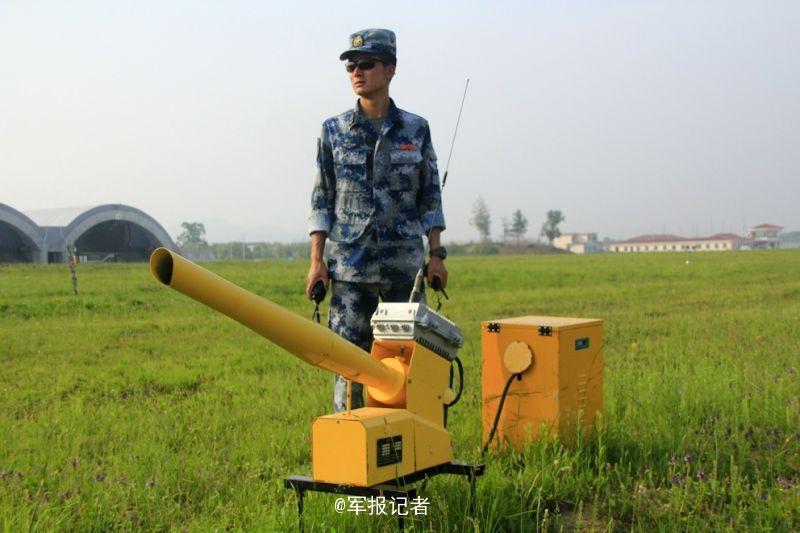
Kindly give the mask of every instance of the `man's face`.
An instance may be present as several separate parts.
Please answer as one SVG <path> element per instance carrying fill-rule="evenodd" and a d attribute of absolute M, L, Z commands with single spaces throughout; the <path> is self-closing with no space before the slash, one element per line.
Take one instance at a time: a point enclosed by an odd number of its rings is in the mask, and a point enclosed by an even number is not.
<path fill-rule="evenodd" d="M 370 56 L 355 56 L 347 60 L 345 65 L 348 72 L 349 79 L 354 92 L 359 96 L 369 96 L 388 88 L 389 83 L 395 73 L 395 65 L 387 64 L 376 57 Z"/>

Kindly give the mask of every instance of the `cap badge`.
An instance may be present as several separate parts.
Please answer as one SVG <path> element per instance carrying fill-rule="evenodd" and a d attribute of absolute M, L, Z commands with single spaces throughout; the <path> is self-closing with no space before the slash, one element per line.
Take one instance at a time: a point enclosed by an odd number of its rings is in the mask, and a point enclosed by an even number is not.
<path fill-rule="evenodd" d="M 352 47 L 361 47 L 363 44 L 363 40 L 362 36 L 358 35 L 352 39 Z"/>

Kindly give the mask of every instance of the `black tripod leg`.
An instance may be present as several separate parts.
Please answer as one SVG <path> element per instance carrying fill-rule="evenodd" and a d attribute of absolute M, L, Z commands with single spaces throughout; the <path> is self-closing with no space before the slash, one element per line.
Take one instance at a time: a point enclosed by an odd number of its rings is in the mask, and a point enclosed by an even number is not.
<path fill-rule="evenodd" d="M 475 512 L 476 508 L 476 476 L 472 472 L 468 475 L 470 486 L 470 497 L 468 507 L 468 515 L 473 516 Z"/>
<path fill-rule="evenodd" d="M 303 526 L 302 515 L 303 511 L 304 495 L 305 491 L 301 489 L 296 489 L 297 497 L 298 522 L 299 531 L 302 533 L 303 531 Z"/>

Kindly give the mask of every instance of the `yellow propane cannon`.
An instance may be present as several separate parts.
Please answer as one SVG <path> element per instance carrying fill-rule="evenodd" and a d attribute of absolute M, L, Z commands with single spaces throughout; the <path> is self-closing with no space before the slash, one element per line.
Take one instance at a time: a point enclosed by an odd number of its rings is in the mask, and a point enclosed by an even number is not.
<path fill-rule="evenodd" d="M 381 303 L 372 319 L 375 341 L 369 354 L 322 326 L 235 285 L 165 248 L 153 251 L 150 261 L 152 274 L 158 281 L 238 321 L 309 364 L 340 374 L 346 378 L 364 384 L 366 389 L 366 407 L 316 418 L 312 427 L 312 469 L 314 482 L 367 487 L 393 480 L 403 479 L 445 465 L 450 466 L 436 473 L 459 473 L 473 477 L 483 470 L 456 471 L 460 463 L 451 463 L 451 438 L 445 427 L 446 406 L 453 396 L 450 386 L 450 371 L 457 349 L 464 343 L 461 333 L 453 323 L 419 303 Z"/>

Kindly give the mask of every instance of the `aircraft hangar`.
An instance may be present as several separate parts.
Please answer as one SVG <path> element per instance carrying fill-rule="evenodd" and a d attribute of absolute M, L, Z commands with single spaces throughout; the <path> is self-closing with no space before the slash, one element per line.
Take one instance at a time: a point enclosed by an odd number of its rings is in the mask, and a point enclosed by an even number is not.
<path fill-rule="evenodd" d="M 60 208 L 28 211 L 23 213 L 5 204 L 0 203 L 0 263 L 60 263 L 67 260 L 69 246 L 75 246 L 77 256 L 84 262 L 132 262 L 147 261 L 151 252 L 160 245 L 177 251 L 176 245 L 163 227 L 151 216 L 137 208 L 122 204 L 108 204 L 77 208 Z"/>

